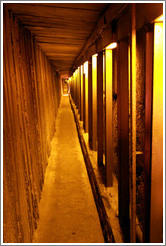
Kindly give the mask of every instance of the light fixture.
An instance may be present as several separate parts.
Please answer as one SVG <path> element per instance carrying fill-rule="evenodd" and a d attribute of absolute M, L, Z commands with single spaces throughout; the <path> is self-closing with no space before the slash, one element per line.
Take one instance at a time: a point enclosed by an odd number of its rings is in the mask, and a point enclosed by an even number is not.
<path fill-rule="evenodd" d="M 163 15 L 162 15 L 158 17 L 154 20 L 155 24 L 157 22 L 163 22 Z"/>
<path fill-rule="evenodd" d="M 99 54 L 95 54 L 91 57 L 97 57 L 98 55 Z"/>
<path fill-rule="evenodd" d="M 111 49 L 113 49 L 117 47 L 117 42 L 114 42 L 112 43 L 105 48 L 106 50 Z"/>
<path fill-rule="evenodd" d="M 87 60 L 84 64 L 84 73 L 87 74 L 88 72 L 88 62 Z"/>

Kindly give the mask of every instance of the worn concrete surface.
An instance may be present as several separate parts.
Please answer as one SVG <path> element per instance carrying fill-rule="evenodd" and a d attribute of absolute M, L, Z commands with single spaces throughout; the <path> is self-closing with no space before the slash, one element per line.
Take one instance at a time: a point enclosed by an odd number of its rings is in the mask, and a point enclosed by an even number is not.
<path fill-rule="evenodd" d="M 56 123 L 56 132 L 52 141 L 51 152 L 49 159 L 48 166 L 46 170 L 45 178 L 39 210 L 39 220 L 38 227 L 35 233 L 33 242 L 36 243 L 103 243 L 104 241 L 98 215 L 90 185 L 85 165 L 78 138 L 75 124 L 68 97 L 62 97 L 61 104 L 58 113 Z"/>

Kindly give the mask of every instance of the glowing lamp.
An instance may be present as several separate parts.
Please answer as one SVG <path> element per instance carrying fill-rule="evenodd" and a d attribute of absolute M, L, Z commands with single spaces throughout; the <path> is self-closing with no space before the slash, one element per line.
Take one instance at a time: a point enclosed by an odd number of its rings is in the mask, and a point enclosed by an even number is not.
<path fill-rule="evenodd" d="M 163 22 L 163 15 L 160 16 L 153 21 L 155 22 Z"/>
<path fill-rule="evenodd" d="M 84 64 L 84 73 L 87 74 L 88 72 L 88 62 L 87 60 Z"/>
<path fill-rule="evenodd" d="M 91 57 L 97 57 L 98 55 L 99 54 L 95 54 Z"/>
<path fill-rule="evenodd" d="M 114 42 L 112 43 L 105 48 L 106 50 L 109 49 L 113 49 L 117 47 L 117 44 L 118 43 Z"/>

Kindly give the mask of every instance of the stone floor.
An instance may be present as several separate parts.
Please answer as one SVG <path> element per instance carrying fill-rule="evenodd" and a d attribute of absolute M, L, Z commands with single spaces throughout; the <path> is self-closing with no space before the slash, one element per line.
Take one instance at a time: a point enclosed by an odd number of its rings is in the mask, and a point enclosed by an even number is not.
<path fill-rule="evenodd" d="M 39 220 L 38 227 L 34 235 L 33 243 L 104 243 L 104 240 L 97 211 L 95 204 L 84 161 L 79 142 L 73 114 L 70 105 L 68 96 L 63 96 L 61 102 L 56 121 L 56 132 L 51 144 L 51 153 L 48 161 L 42 195 L 39 207 Z"/>

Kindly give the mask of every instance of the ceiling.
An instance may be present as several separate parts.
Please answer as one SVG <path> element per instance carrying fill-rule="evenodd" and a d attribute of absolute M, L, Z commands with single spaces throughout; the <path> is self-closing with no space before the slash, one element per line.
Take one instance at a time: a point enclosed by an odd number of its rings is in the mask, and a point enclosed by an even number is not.
<path fill-rule="evenodd" d="M 73 65 L 76 58 L 79 54 L 83 48 L 91 33 L 95 27 L 99 18 L 106 9 L 110 4 L 106 3 L 19 3 L 6 3 L 5 6 L 13 12 L 19 18 L 26 28 L 28 28 L 35 37 L 37 43 L 40 47 L 45 53 L 54 65 L 59 73 L 63 75 L 70 74 Z"/>

